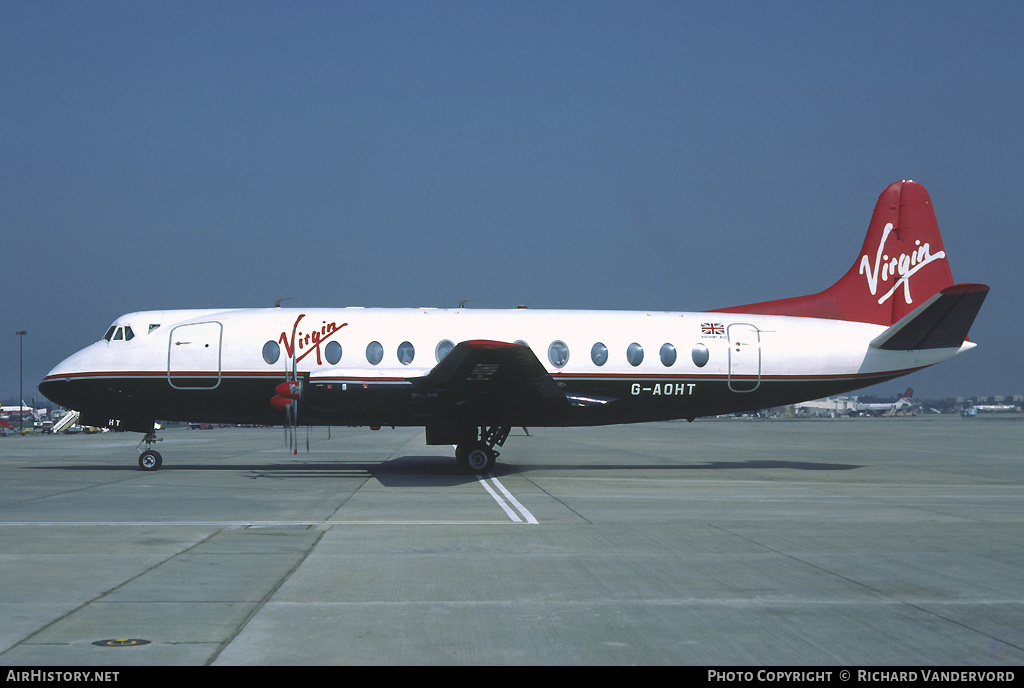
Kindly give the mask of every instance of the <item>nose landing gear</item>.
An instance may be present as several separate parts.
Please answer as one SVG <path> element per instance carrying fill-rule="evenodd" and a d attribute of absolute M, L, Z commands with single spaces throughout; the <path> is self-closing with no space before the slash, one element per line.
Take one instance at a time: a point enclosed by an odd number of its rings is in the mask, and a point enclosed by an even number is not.
<path fill-rule="evenodd" d="M 162 464 L 162 457 L 160 453 L 151 448 L 153 443 L 163 440 L 157 437 L 154 430 L 150 430 L 140 443 L 140 447 L 143 442 L 145 442 L 147 449 L 140 454 L 138 461 L 140 470 L 147 471 L 158 471 Z"/>

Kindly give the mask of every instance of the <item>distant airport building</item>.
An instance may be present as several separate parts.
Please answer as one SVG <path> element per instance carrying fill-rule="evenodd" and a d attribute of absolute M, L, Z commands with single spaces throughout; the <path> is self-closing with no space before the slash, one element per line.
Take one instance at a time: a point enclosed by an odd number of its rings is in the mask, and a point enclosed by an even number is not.
<path fill-rule="evenodd" d="M 853 412 L 857 406 L 857 398 L 841 396 L 839 397 L 832 397 L 804 402 L 793 405 L 794 415 L 815 416 L 834 416 L 847 415 Z"/>
<path fill-rule="evenodd" d="M 962 415 L 966 417 L 996 413 L 1007 414 L 1005 413 L 1020 414 L 1024 405 L 1024 395 L 1002 395 L 982 396 L 971 398 L 957 398 L 957 405 Z"/>

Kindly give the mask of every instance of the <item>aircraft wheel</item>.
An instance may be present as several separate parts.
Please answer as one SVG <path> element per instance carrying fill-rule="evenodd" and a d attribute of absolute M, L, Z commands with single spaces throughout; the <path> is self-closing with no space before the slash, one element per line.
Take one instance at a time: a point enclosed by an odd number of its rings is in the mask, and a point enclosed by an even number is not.
<path fill-rule="evenodd" d="M 482 443 L 478 443 L 463 449 L 461 446 L 457 452 L 460 463 L 468 472 L 479 475 L 488 473 L 493 470 L 496 460 L 496 456 L 493 450 Z"/>
<path fill-rule="evenodd" d="M 162 466 L 162 458 L 159 452 L 152 450 L 148 450 L 139 455 L 139 466 L 142 471 L 156 471 Z"/>

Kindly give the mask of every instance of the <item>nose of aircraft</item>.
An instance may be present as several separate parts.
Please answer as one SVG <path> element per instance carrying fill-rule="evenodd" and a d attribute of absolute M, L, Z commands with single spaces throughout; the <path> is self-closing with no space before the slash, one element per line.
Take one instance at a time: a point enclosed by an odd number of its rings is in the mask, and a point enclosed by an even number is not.
<path fill-rule="evenodd" d="M 40 393 L 53 403 L 65 408 L 76 409 L 80 408 L 76 403 L 76 396 L 73 390 L 73 385 L 70 378 L 53 376 L 55 372 L 51 371 L 38 386 Z"/>
<path fill-rule="evenodd" d="M 64 406 L 62 402 L 58 400 L 60 396 L 59 388 L 50 380 L 45 379 L 39 384 L 38 388 L 41 394 L 52 403 Z"/>
<path fill-rule="evenodd" d="M 77 410 L 81 410 L 83 403 L 87 400 L 82 396 L 86 391 L 81 379 L 83 374 L 90 372 L 90 368 L 87 364 L 92 346 L 73 354 L 53 368 L 44 378 L 37 388 L 48 400 L 65 408 Z"/>

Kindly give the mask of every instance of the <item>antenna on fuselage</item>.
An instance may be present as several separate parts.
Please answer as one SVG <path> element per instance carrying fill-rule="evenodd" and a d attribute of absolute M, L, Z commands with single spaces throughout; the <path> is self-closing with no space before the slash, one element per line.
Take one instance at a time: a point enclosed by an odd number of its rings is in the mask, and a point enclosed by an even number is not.
<path fill-rule="evenodd" d="M 460 302 L 458 307 L 461 309 L 461 308 L 465 308 L 465 304 L 469 301 L 474 301 L 479 299 L 473 298 L 467 298 L 469 299 L 464 299 Z"/>
<path fill-rule="evenodd" d="M 280 308 L 281 307 L 281 303 L 286 300 L 293 300 L 293 297 L 283 297 L 285 298 L 280 298 L 276 300 L 274 307 L 276 308 Z"/>

